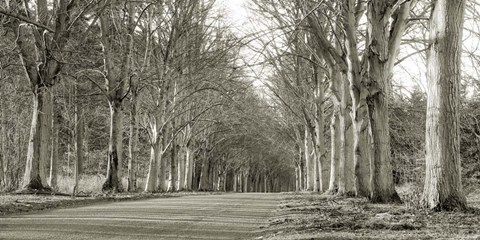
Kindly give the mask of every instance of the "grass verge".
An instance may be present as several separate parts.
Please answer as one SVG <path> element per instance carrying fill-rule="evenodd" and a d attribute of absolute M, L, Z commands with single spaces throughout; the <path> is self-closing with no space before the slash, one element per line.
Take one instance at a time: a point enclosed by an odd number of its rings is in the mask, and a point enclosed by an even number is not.
<path fill-rule="evenodd" d="M 275 218 L 272 218 L 267 229 L 267 234 L 263 239 L 480 239 L 480 193 L 470 194 L 468 198 L 470 210 L 463 212 L 437 212 L 411 207 L 407 204 L 371 204 L 365 199 L 329 196 L 307 193 L 296 193 L 294 194 L 285 194 L 285 198 L 279 208 Z"/>

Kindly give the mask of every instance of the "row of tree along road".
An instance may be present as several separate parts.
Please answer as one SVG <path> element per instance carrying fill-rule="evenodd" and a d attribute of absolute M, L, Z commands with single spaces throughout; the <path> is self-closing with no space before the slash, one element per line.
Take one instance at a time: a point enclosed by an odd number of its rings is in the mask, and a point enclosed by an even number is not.
<path fill-rule="evenodd" d="M 58 175 L 73 177 L 73 193 L 78 193 L 81 175 L 105 174 L 102 190 L 106 192 L 135 191 L 139 188 L 146 192 L 188 190 L 251 191 L 284 191 L 301 190 L 367 197 L 374 203 L 400 202 L 394 183 L 389 117 L 394 67 L 402 61 L 416 54 L 426 54 L 429 58 L 426 73 L 428 79 L 425 145 L 425 182 L 422 203 L 432 209 L 462 209 L 467 206 L 461 183 L 459 123 L 462 35 L 466 5 L 465 0 L 453 1 L 444 0 L 428 1 L 401 0 L 279 1 L 252 0 L 250 6 L 259 31 L 241 37 L 227 25 L 221 9 L 213 0 L 173 0 L 144 2 L 97 0 L 83 2 L 75 0 L 37 0 L 31 3 L 8 1 L 0 3 L 1 29 L 3 37 L 0 76 L 0 141 L 0 182 L 5 189 L 19 189 L 27 192 L 50 191 L 58 187 Z M 414 48 L 423 44 L 424 48 L 402 57 L 398 54 L 406 41 Z M 254 53 L 258 62 L 254 64 L 244 58 L 245 52 Z M 258 74 L 258 65 L 269 70 Z M 257 88 L 260 79 L 265 89 Z M 403 40 L 407 35 L 415 40 Z"/>
<path fill-rule="evenodd" d="M 424 185 L 423 194 L 419 202 L 426 207 L 439 210 L 463 209 L 467 205 L 461 182 L 459 122 L 460 109 L 462 35 L 464 28 L 466 1 L 448 1 L 444 0 L 426 1 L 373 0 L 365 1 L 348 0 L 338 1 L 319 1 L 276 2 L 257 0 L 255 9 L 264 19 L 262 29 L 276 29 L 264 35 L 271 39 L 259 48 L 255 48 L 273 70 L 268 87 L 277 103 L 283 111 L 285 129 L 297 148 L 296 173 L 296 189 L 344 195 L 348 194 L 367 197 L 373 202 L 382 203 L 401 201 L 395 189 L 394 174 L 402 170 L 392 168 L 392 154 L 399 151 L 391 148 L 390 102 L 394 99 L 393 87 L 395 76 L 394 67 L 416 55 L 421 55 L 428 59 L 425 74 L 428 81 L 427 92 L 426 128 L 425 133 L 425 163 L 416 174 L 424 174 Z M 406 74 L 421 70 L 422 61 L 411 63 Z M 473 3 L 468 6 L 470 16 L 478 16 Z M 417 133 L 402 133 L 406 135 Z"/>
<path fill-rule="evenodd" d="M 250 80 L 246 78 L 239 57 L 240 48 L 246 44 L 229 29 L 213 1 L 156 1 L 143 3 L 127 1 L 53 1 L 40 0 L 27 4 L 9 1 L 0 3 L 1 30 L 5 40 L 2 45 L 2 83 L 0 87 L 1 111 L 1 169 L 0 182 L 5 189 L 19 189 L 25 192 L 48 192 L 62 184 L 58 179 L 65 176 L 73 178 L 73 194 L 83 190 L 79 183 L 84 175 L 105 174 L 102 190 L 106 192 L 135 191 L 140 188 L 146 192 L 188 190 L 286 191 L 293 186 L 287 158 L 264 132 L 272 131 L 267 123 L 273 120 L 273 112 L 256 92 Z M 32 102 L 24 96 L 33 95 Z"/>

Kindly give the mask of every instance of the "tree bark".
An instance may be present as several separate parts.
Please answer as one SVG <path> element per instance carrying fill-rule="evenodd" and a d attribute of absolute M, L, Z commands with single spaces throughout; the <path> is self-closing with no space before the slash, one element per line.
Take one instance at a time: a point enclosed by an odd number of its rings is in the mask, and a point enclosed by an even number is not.
<path fill-rule="evenodd" d="M 466 208 L 466 199 L 462 189 L 461 176 L 460 144 L 459 131 L 459 92 L 461 76 L 462 33 L 463 29 L 465 6 L 465 0 L 450 1 L 444 0 L 436 0 L 430 22 L 430 39 L 431 45 L 428 55 L 427 78 L 428 82 L 427 101 L 426 142 L 426 175 L 422 202 L 427 208 L 438 210 L 461 210 Z"/>
<path fill-rule="evenodd" d="M 176 142 L 177 141 L 173 140 L 172 141 L 170 160 L 170 182 L 169 191 L 174 192 L 178 190 L 177 187 L 177 169 L 176 171 L 177 165 L 177 149 Z"/>
<path fill-rule="evenodd" d="M 344 171 L 343 169 L 344 174 L 345 190 L 344 194 L 353 195 L 355 191 L 354 188 L 354 165 L 353 146 L 354 148 L 353 141 L 353 124 L 352 120 L 350 116 L 352 111 L 352 100 L 350 94 L 350 89 L 347 83 L 345 82 L 343 92 L 344 90 L 342 101 L 346 102 L 343 105 L 345 113 L 344 123 L 345 131 L 344 129 L 345 139 L 344 147 L 345 149 L 345 155 Z"/>
<path fill-rule="evenodd" d="M 131 90 L 130 109 L 130 113 L 129 144 L 129 153 L 127 175 L 127 183 L 126 190 L 131 192 L 136 190 L 135 182 L 136 184 L 136 179 L 135 166 L 136 160 L 138 153 L 138 145 L 139 133 L 138 129 L 137 102 L 137 97 L 138 91 L 136 83 L 131 85 L 132 91 Z"/>
<path fill-rule="evenodd" d="M 50 156 L 51 156 L 50 163 L 49 182 L 48 181 L 49 186 L 53 189 L 56 189 L 57 185 L 58 158 L 59 140 L 59 131 L 58 128 L 55 132 L 54 136 L 52 139 L 52 149 L 51 147 L 52 152 Z M 54 129 L 53 126 L 52 129 Z M 52 123 L 53 125 L 53 120 Z"/>
<path fill-rule="evenodd" d="M 310 155 L 310 151 L 309 144 L 310 146 L 309 139 L 309 132 L 307 126 L 305 126 L 304 137 L 304 153 L 306 172 L 306 190 L 309 191 L 313 191 L 314 183 L 314 166 L 312 156 Z"/>
<path fill-rule="evenodd" d="M 157 180 L 157 187 L 160 192 L 167 192 L 168 190 L 167 177 L 167 167 L 168 169 L 167 159 L 164 158 L 164 153 L 166 149 L 164 149 L 167 143 L 167 138 L 164 136 L 167 136 L 167 132 L 168 131 L 164 130 L 161 132 L 162 136 L 161 138 L 157 143 L 157 149 L 159 150 L 159 154 L 157 156 L 158 171 L 157 174 L 158 175 Z"/>
<path fill-rule="evenodd" d="M 50 128 L 52 120 L 53 106 L 51 89 L 44 86 L 34 86 L 33 108 L 33 112 L 29 143 L 28 147 L 26 167 L 22 185 L 22 189 L 29 190 L 51 190 L 48 186 L 46 179 L 47 169 L 48 146 L 51 139 L 51 130 Z"/>
<path fill-rule="evenodd" d="M 147 192 L 154 192 L 156 188 L 157 180 L 157 154 L 160 154 L 158 150 L 158 145 L 155 143 L 151 143 L 150 150 L 150 156 L 148 174 L 147 173 L 146 183 L 144 191 Z"/>
<path fill-rule="evenodd" d="M 107 163 L 107 174 L 106 179 L 101 189 L 104 191 L 120 192 L 123 191 L 121 180 L 121 167 L 123 155 L 123 146 L 122 142 L 123 138 L 123 113 L 121 109 L 121 101 L 114 101 L 109 103 L 110 105 L 110 117 L 111 121 L 110 124 L 109 143 Z"/>
<path fill-rule="evenodd" d="M 192 182 L 193 176 L 194 166 L 193 155 L 191 149 L 189 145 L 188 144 L 185 150 L 187 152 L 185 153 L 186 163 L 186 172 L 187 170 L 186 176 L 185 187 L 184 185 L 185 190 L 190 191 L 192 190 L 192 186 L 193 186 Z M 226 180 L 226 175 L 225 178 Z"/>
<path fill-rule="evenodd" d="M 73 196 L 77 193 L 79 181 L 81 176 L 83 173 L 84 151 L 83 152 L 84 131 L 83 112 L 78 105 L 78 103 L 75 104 L 77 104 L 76 108 L 75 119 L 75 146 L 76 154 L 74 170 L 74 177 L 75 181 L 73 191 Z"/>
<path fill-rule="evenodd" d="M 411 1 L 404 2 L 398 9 L 392 9 L 390 1 L 378 0 L 367 2 L 368 35 L 367 48 L 367 55 L 366 55 L 368 67 L 367 71 L 368 75 L 367 81 L 369 84 L 369 94 L 367 98 L 368 109 L 371 127 L 373 144 L 373 156 L 371 178 L 371 202 L 399 202 L 401 201 L 395 189 L 390 156 L 390 142 L 388 110 L 388 100 L 390 96 L 391 84 L 391 71 L 405 27 L 407 17 L 410 10 Z M 394 21 L 390 24 L 390 17 L 393 17 Z"/>
<path fill-rule="evenodd" d="M 341 96 L 338 114 L 338 124 L 336 128 L 337 132 L 338 144 L 336 148 L 338 155 L 338 190 L 337 194 L 341 195 L 345 195 L 347 191 L 346 186 L 346 164 L 347 158 L 346 149 L 346 143 L 347 105 L 348 97 L 346 96 L 345 89 L 345 85 L 344 78 L 340 76 L 337 80 L 340 81 L 338 85 L 338 90 Z"/>
<path fill-rule="evenodd" d="M 177 179 L 178 177 L 177 183 L 178 181 L 178 185 L 177 189 L 180 191 L 183 191 L 185 187 L 186 161 L 186 156 L 185 151 L 186 153 L 186 147 L 182 145 L 183 146 L 179 146 L 179 152 L 177 156 L 178 162 Z"/>
<path fill-rule="evenodd" d="M 249 184 L 249 173 L 248 169 L 244 171 L 243 172 L 243 182 L 242 180 L 243 186 L 243 191 L 241 192 L 247 193 L 245 192 L 249 192 L 249 188 L 248 190 Z"/>
<path fill-rule="evenodd" d="M 100 22 L 101 38 L 106 88 L 106 93 L 109 103 L 111 115 L 109 146 L 107 166 L 107 176 L 102 188 L 103 191 L 108 191 L 119 192 L 123 191 L 122 183 L 123 145 L 123 101 L 128 92 L 127 86 L 129 82 L 131 69 L 131 58 L 133 46 L 133 34 L 135 29 L 134 12 L 135 8 L 133 3 L 125 3 L 127 9 L 128 17 L 125 22 L 115 18 L 115 4 L 110 4 L 104 12 L 99 16 Z M 125 34 L 125 40 L 121 43 L 117 43 L 115 36 L 120 34 Z M 114 58 L 119 56 L 120 60 L 117 64 Z M 116 24 L 113 23 L 117 20 Z"/>
<path fill-rule="evenodd" d="M 334 105 L 334 109 L 332 113 L 330 127 L 331 142 L 330 147 L 330 169 L 329 186 L 327 191 L 330 195 L 336 193 L 337 187 L 337 174 L 338 152 L 338 145 L 339 140 L 338 135 L 338 117 L 336 112 L 338 111 Z"/>
<path fill-rule="evenodd" d="M 0 157 L 0 189 L 3 190 L 6 186 L 6 180 L 4 170 L 4 166 L 6 151 L 6 129 L 5 112 L 1 106 L 0 107 Z M 3 100 L 0 95 L 0 102 Z"/>
<path fill-rule="evenodd" d="M 53 107 L 52 94 L 52 88 L 58 79 L 58 75 L 62 69 L 63 65 L 60 61 L 69 37 L 71 26 L 70 18 L 75 9 L 74 4 L 70 4 L 66 1 L 60 0 L 54 10 L 55 14 L 49 17 L 47 1 L 38 0 L 34 3 L 35 7 L 35 11 L 30 11 L 29 6 L 22 3 L 11 1 L 7 4 L 7 8 L 14 16 L 3 13 L 1 14 L 8 19 L 11 24 L 8 25 L 15 34 L 18 54 L 22 62 L 23 68 L 30 82 L 33 95 L 33 109 L 32 118 L 24 177 L 21 186 L 21 190 L 50 191 L 46 181 L 47 169 L 48 147 L 50 143 L 52 133 L 51 124 Z M 18 17 L 23 15 L 23 12 L 27 12 L 36 21 L 30 21 L 26 18 Z M 33 22 L 37 24 L 23 24 L 22 21 L 29 23 Z M 48 25 L 54 25 L 54 29 L 48 27 Z M 48 30 L 53 34 L 46 34 Z"/>
<path fill-rule="evenodd" d="M 320 74 L 320 71 L 315 66 L 316 87 L 315 92 L 315 102 L 316 100 L 315 109 L 315 144 L 317 155 L 317 167 L 316 171 L 318 172 L 318 191 L 323 192 L 327 189 L 328 185 L 328 175 L 327 160 L 326 155 L 327 153 L 325 145 L 324 133 L 325 129 L 325 115 L 324 117 L 325 109 L 325 96 L 325 92 L 323 80 L 325 74 Z"/>

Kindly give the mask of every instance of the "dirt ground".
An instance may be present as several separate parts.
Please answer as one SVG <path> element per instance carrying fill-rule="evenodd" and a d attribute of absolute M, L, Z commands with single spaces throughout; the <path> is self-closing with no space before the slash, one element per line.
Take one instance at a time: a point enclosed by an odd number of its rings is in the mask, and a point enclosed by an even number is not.
<path fill-rule="evenodd" d="M 268 225 L 268 219 L 272 217 L 283 195 L 273 193 L 226 193 L 224 194 L 207 194 L 174 198 L 160 198 L 134 201 L 112 202 L 96 204 L 74 208 L 59 209 L 29 214 L 18 214 L 0 217 L 0 239 L 26 239 L 37 240 L 68 239 L 77 240 L 108 239 L 123 240 L 190 239 L 202 239 L 206 240 L 223 239 L 262 239 L 264 226 Z"/>
<path fill-rule="evenodd" d="M 469 210 L 462 213 L 434 212 L 416 207 L 411 204 L 412 200 L 407 198 L 403 204 L 371 204 L 365 199 L 326 196 L 317 194 L 305 193 L 286 194 L 285 199 L 279 209 L 275 218 L 270 220 L 269 233 L 264 239 L 480 239 L 480 191 L 471 193 L 468 197 Z"/>
<path fill-rule="evenodd" d="M 156 198 L 178 197 L 188 195 L 198 195 L 211 194 L 213 193 L 199 192 L 184 192 L 180 193 L 157 193 L 153 194 L 147 193 L 125 193 L 110 195 L 99 194 L 80 197 L 75 197 L 59 195 L 33 194 L 22 194 L 0 193 L 0 217 L 15 214 L 28 213 L 60 208 L 68 208 L 89 205 L 97 203 L 136 200 Z"/>

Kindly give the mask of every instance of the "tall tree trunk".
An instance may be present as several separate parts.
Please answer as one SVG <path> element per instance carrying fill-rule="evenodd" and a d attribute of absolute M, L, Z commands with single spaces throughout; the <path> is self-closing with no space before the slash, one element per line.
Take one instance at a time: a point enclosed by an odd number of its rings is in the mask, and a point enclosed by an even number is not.
<path fill-rule="evenodd" d="M 338 85 L 338 90 L 341 96 L 339 109 L 338 114 L 338 124 L 336 128 L 338 141 L 338 144 L 336 148 L 336 152 L 338 153 L 338 194 L 342 195 L 346 194 L 346 174 L 345 176 L 346 160 L 346 138 L 347 107 L 346 109 L 347 101 L 347 97 L 344 90 L 345 88 L 345 84 L 342 76 L 337 79 L 341 82 Z"/>
<path fill-rule="evenodd" d="M 4 164 L 6 157 L 6 129 L 5 112 L 0 105 L 0 190 L 2 190 L 7 187 L 6 186 L 5 176 L 4 169 Z M 3 100 L 0 95 L 0 103 Z"/>
<path fill-rule="evenodd" d="M 84 138 L 84 130 L 85 128 L 84 123 L 83 110 L 78 101 L 78 87 L 76 84 L 75 89 L 75 95 L 76 100 L 75 105 L 75 140 L 76 160 L 78 164 L 78 173 L 79 175 L 83 174 L 84 156 L 84 150 L 83 146 Z"/>
<path fill-rule="evenodd" d="M 46 181 L 47 169 L 48 148 L 51 138 L 51 130 L 50 128 L 52 120 L 53 107 L 52 94 L 51 89 L 44 86 L 35 85 L 33 91 L 33 111 L 29 142 L 27 154 L 27 159 L 25 173 L 23 178 L 22 189 L 29 190 L 50 190 Z"/>
<path fill-rule="evenodd" d="M 48 147 L 52 133 L 51 124 L 53 107 L 52 94 L 52 89 L 58 79 L 58 76 L 63 66 L 59 59 L 63 53 L 72 28 L 71 21 L 71 14 L 77 10 L 74 4 L 70 5 L 67 1 L 60 0 L 53 11 L 56 14 L 50 14 L 47 2 L 38 0 L 34 3 L 35 7 L 35 11 L 26 10 L 29 18 L 33 19 L 38 23 L 45 26 L 54 25 L 56 29 L 51 29 L 52 34 L 47 34 L 46 30 L 31 24 L 23 24 L 17 17 L 5 16 L 9 18 L 11 30 L 15 33 L 18 54 L 22 62 L 23 67 L 32 87 L 33 97 L 33 103 L 32 124 L 31 126 L 24 175 L 20 190 L 51 191 L 46 182 L 48 154 L 49 155 Z M 26 6 L 22 3 L 11 1 L 7 5 L 8 10 L 20 16 L 24 14 L 25 8 L 29 8 L 30 4 Z"/>
<path fill-rule="evenodd" d="M 48 181 L 49 186 L 53 189 L 56 189 L 57 185 L 57 178 L 58 172 L 57 174 L 58 166 L 58 160 L 59 152 L 58 154 L 59 148 L 59 131 L 58 128 L 55 132 L 54 136 L 52 139 L 52 149 L 51 147 L 52 152 L 50 156 L 51 156 L 50 163 L 49 182 Z M 54 129 L 53 126 L 52 129 Z M 53 120 L 52 123 L 53 125 Z"/>
<path fill-rule="evenodd" d="M 241 191 L 245 193 L 250 191 L 248 189 L 249 185 L 248 183 L 249 181 L 249 172 L 248 170 L 244 170 L 242 176 L 243 174 L 243 182 L 242 180 L 243 186 L 243 191 Z"/>
<path fill-rule="evenodd" d="M 338 110 L 338 108 L 332 112 L 330 127 L 331 138 L 330 155 L 330 172 L 328 192 L 329 194 L 333 194 L 336 193 L 337 187 L 338 161 L 339 133 L 338 135 L 339 131 L 337 128 L 339 127 L 339 119 L 337 114 Z M 335 105 L 334 108 L 336 108 Z"/>
<path fill-rule="evenodd" d="M 158 191 L 163 192 L 167 192 L 168 190 L 167 177 L 167 161 L 164 157 L 164 151 L 165 141 L 163 136 L 162 139 L 158 141 L 155 149 L 158 153 L 155 154 L 156 158 L 157 172 L 157 187 Z"/>
<path fill-rule="evenodd" d="M 123 113 L 121 109 L 121 101 L 113 101 L 109 103 L 110 105 L 110 116 L 111 120 L 110 125 L 110 132 L 107 165 L 107 174 L 106 179 L 101 190 L 106 191 L 120 192 L 123 190 L 121 182 L 121 167 L 123 155 L 123 146 L 122 142 L 123 138 Z"/>
<path fill-rule="evenodd" d="M 186 153 L 186 147 L 184 146 L 180 146 L 179 149 L 178 158 L 177 156 L 178 162 L 178 166 L 177 175 L 178 181 L 177 179 L 178 185 L 178 189 L 179 191 L 183 191 L 185 187 L 185 183 L 186 163 L 186 156 L 185 151 Z"/>
<path fill-rule="evenodd" d="M 318 77 L 317 82 L 315 112 L 316 110 L 315 123 L 315 144 L 317 155 L 316 162 L 317 160 L 317 167 L 316 171 L 318 172 L 318 191 L 323 192 L 327 189 L 328 185 L 328 171 L 326 154 L 327 154 L 325 143 L 324 135 L 325 127 L 325 121 L 324 110 L 325 106 L 323 78 Z M 315 75 L 318 76 L 318 74 Z"/>
<path fill-rule="evenodd" d="M 147 192 L 154 192 L 156 188 L 157 180 L 157 154 L 162 154 L 157 151 L 158 149 L 158 145 L 155 141 L 155 143 L 151 143 L 150 150 L 150 156 L 148 174 L 147 173 L 146 183 L 144 191 Z"/>
<path fill-rule="evenodd" d="M 298 192 L 299 191 L 301 191 L 300 181 L 301 175 L 299 164 L 297 164 L 299 163 L 295 164 L 295 181 L 296 185 L 294 186 L 296 186 L 295 190 Z"/>
<path fill-rule="evenodd" d="M 306 190 L 309 191 L 313 191 L 314 183 L 314 178 L 313 174 L 314 172 L 314 168 L 312 158 L 310 155 L 309 142 L 309 132 L 307 127 L 305 125 L 304 138 L 304 153 L 306 172 Z"/>
<path fill-rule="evenodd" d="M 138 145 L 139 133 L 138 128 L 137 105 L 137 96 L 138 92 L 136 84 L 132 84 L 131 88 L 132 88 L 131 94 L 130 105 L 130 116 L 129 139 L 129 156 L 128 160 L 127 181 L 127 185 L 126 190 L 130 192 L 135 191 L 136 187 L 135 185 L 136 181 L 135 176 L 136 176 L 135 169 L 135 164 L 138 153 Z"/>
<path fill-rule="evenodd" d="M 371 133 L 369 123 L 365 123 L 364 121 L 359 121 L 361 122 L 357 122 L 361 129 L 357 131 L 358 130 L 354 127 L 358 125 L 353 123 L 354 155 L 354 186 L 355 196 L 370 197 L 371 191 L 371 162 L 373 161 L 371 156 L 372 150 L 372 146 Z"/>
<path fill-rule="evenodd" d="M 185 148 L 186 168 L 186 174 L 185 187 L 184 185 L 185 190 L 190 191 L 192 190 L 192 186 L 193 186 L 192 182 L 193 176 L 194 166 L 193 155 L 191 149 L 191 147 L 187 145 L 186 150 Z"/>
<path fill-rule="evenodd" d="M 205 143 L 204 149 L 203 149 L 201 169 L 200 175 L 199 190 L 203 191 L 207 191 L 211 189 L 208 188 L 209 170 L 210 164 L 210 160 L 207 155 L 208 149 L 208 139 Z"/>
<path fill-rule="evenodd" d="M 83 169 L 84 153 L 83 149 L 84 133 L 83 112 L 78 105 L 78 103 L 75 104 L 77 104 L 76 108 L 75 119 L 75 146 L 76 154 L 74 170 L 74 177 L 75 181 L 73 191 L 73 196 L 77 193 L 79 181 L 81 176 L 82 173 L 83 175 Z"/>
<path fill-rule="evenodd" d="M 395 189 L 390 156 L 390 142 L 388 110 L 388 100 L 390 95 L 391 85 L 391 71 L 393 67 L 393 62 L 395 58 L 401 41 L 401 37 L 404 31 L 407 17 L 410 10 L 411 1 L 404 2 L 398 9 L 392 9 L 389 1 L 379 0 L 374 0 L 367 3 L 368 34 L 367 49 L 367 54 L 369 93 L 367 100 L 369 114 L 371 126 L 373 145 L 373 156 L 371 178 L 371 202 L 397 202 L 401 201 Z M 395 18 L 391 24 L 390 17 Z"/>
<path fill-rule="evenodd" d="M 178 190 L 177 187 L 177 169 L 176 171 L 177 165 L 177 147 L 175 139 L 172 140 L 172 142 L 170 160 L 170 184 L 169 191 L 174 192 Z"/>
<path fill-rule="evenodd" d="M 111 116 L 109 144 L 107 167 L 107 176 L 102 188 L 103 191 L 108 191 L 119 192 L 123 191 L 122 183 L 123 145 L 123 101 L 128 92 L 127 86 L 129 82 L 131 69 L 131 60 L 133 45 L 133 37 L 135 29 L 134 13 L 135 8 L 133 3 L 126 3 L 127 13 L 127 21 L 123 22 L 113 17 L 115 9 L 115 4 L 110 4 L 99 17 L 100 23 L 102 49 L 104 66 L 106 89 L 106 93 L 109 103 Z M 115 37 L 116 34 L 125 34 L 123 42 L 119 43 Z M 115 56 L 120 58 L 119 63 L 115 61 Z M 113 23 L 117 20 L 116 24 Z"/>
<path fill-rule="evenodd" d="M 304 164 L 303 160 L 302 151 L 300 146 L 298 146 L 298 157 L 299 175 L 299 191 L 304 191 L 305 189 L 304 172 Z"/>
<path fill-rule="evenodd" d="M 370 148 L 367 141 L 369 137 L 369 131 L 368 108 L 366 100 L 368 93 L 367 87 L 364 84 L 361 72 L 361 65 L 358 52 L 357 39 L 357 30 L 359 22 L 359 17 L 357 9 L 359 3 L 354 0 L 348 0 L 344 2 L 344 16 L 345 38 L 347 58 L 347 77 L 349 84 L 350 95 L 352 103 L 352 107 L 349 113 L 352 124 L 351 143 L 352 147 L 346 150 L 352 152 L 347 154 L 352 154 L 353 160 L 353 169 L 354 173 L 353 180 L 353 190 L 356 196 L 361 196 L 370 197 L 370 177 L 369 173 L 370 165 Z"/>
<path fill-rule="evenodd" d="M 430 209 L 443 210 L 459 210 L 466 208 L 466 199 L 462 189 L 461 176 L 460 144 L 459 131 L 459 92 L 461 76 L 462 33 L 463 29 L 465 6 L 465 0 L 450 1 L 444 0 L 436 0 L 430 22 L 430 40 L 432 44 L 429 49 L 427 73 L 428 86 L 427 97 L 426 144 L 426 172 L 424 190 L 422 200 L 423 204 Z"/>
<path fill-rule="evenodd" d="M 238 177 L 236 172 L 234 170 L 233 179 L 233 192 L 238 192 Z"/>
<path fill-rule="evenodd" d="M 350 115 L 352 111 L 352 100 L 350 94 L 350 88 L 346 82 L 344 85 L 344 95 L 343 95 L 345 103 L 345 128 L 344 132 L 345 136 L 345 144 L 344 142 L 345 156 L 344 172 L 345 190 L 345 194 L 351 195 L 355 193 L 354 186 L 354 158 L 353 153 L 354 155 L 353 146 L 354 148 L 353 141 L 353 124 Z"/>

